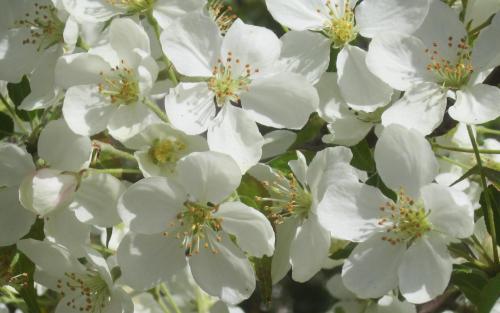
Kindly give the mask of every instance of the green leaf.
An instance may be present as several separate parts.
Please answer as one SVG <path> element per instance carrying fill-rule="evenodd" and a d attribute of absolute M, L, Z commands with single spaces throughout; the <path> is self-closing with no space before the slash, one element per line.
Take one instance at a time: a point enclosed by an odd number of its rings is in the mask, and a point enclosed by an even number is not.
<path fill-rule="evenodd" d="M 106 228 L 106 248 L 110 247 L 109 246 L 109 244 L 113 231 L 113 227 L 110 227 Z"/>
<path fill-rule="evenodd" d="M 343 248 L 334 252 L 334 253 L 329 256 L 330 259 L 339 260 L 348 258 L 352 251 L 356 246 L 357 244 L 352 242 L 348 244 Z"/>
<path fill-rule="evenodd" d="M 369 146 L 366 140 L 364 140 L 359 143 L 351 148 L 353 154 L 353 158 L 351 162 L 351 165 L 359 169 L 370 173 L 376 171 L 375 161 L 374 160 Z"/>
<path fill-rule="evenodd" d="M 288 162 L 292 160 L 296 160 L 297 156 L 296 151 L 289 151 L 285 153 L 278 156 L 267 162 L 268 165 L 272 167 L 272 168 L 280 171 L 284 174 L 287 174 L 291 172 L 291 170 L 288 165 Z"/>
<path fill-rule="evenodd" d="M 475 268 L 468 267 L 467 265 L 456 265 L 453 271 L 451 279 L 451 283 L 457 286 L 465 295 L 470 301 L 477 305 L 480 303 L 480 297 L 481 291 L 488 281 L 488 276 L 483 272 Z"/>
<path fill-rule="evenodd" d="M 291 149 L 300 149 L 305 147 L 307 143 L 311 143 L 313 146 L 315 140 L 319 139 L 322 133 L 321 131 L 323 127 L 326 123 L 323 119 L 320 118 L 318 114 L 314 113 L 310 118 L 306 125 L 297 133 L 297 138 L 293 145 Z"/>
<path fill-rule="evenodd" d="M 240 201 L 247 205 L 252 207 L 258 209 L 263 212 L 262 204 L 255 200 L 255 196 L 264 197 L 268 197 L 269 193 L 259 180 L 249 174 L 245 174 L 242 178 L 240 185 L 237 190 L 238 195 L 240 199 Z"/>
<path fill-rule="evenodd" d="M 500 191 L 496 189 L 493 185 L 489 185 L 487 189 L 482 192 L 480 199 L 480 203 L 487 228 L 488 231 L 491 235 L 490 225 L 489 221 L 488 214 L 486 214 L 487 210 L 486 201 L 485 197 L 489 196 L 491 201 L 493 211 L 495 228 L 497 236 L 498 237 L 500 233 Z"/>
<path fill-rule="evenodd" d="M 271 273 L 272 257 L 264 256 L 261 258 L 252 258 L 256 274 L 257 281 L 259 282 L 260 292 L 262 301 L 266 304 L 268 304 L 271 302 L 272 290 L 272 278 Z"/>
<path fill-rule="evenodd" d="M 391 199 L 395 202 L 397 201 L 397 194 L 385 185 L 384 183 L 378 174 L 375 174 L 369 178 L 366 182 L 366 184 L 376 187 L 387 197 Z"/>
<path fill-rule="evenodd" d="M 14 131 L 14 124 L 10 116 L 2 112 L 0 112 L 0 139 L 4 138 L 8 136 Z"/>
<path fill-rule="evenodd" d="M 464 180 L 472 175 L 479 175 L 480 173 L 480 167 L 477 165 L 475 165 L 475 166 L 471 168 L 464 174 L 450 185 L 450 187 L 455 185 Z"/>
<path fill-rule="evenodd" d="M 496 302 L 500 297 L 500 273 L 497 276 L 489 280 L 482 290 L 480 296 L 480 301 L 478 305 L 478 309 L 479 313 L 490 313 L 491 309 L 492 309 Z"/>
<path fill-rule="evenodd" d="M 486 177 L 493 182 L 498 184 L 499 182 L 500 184 L 500 171 L 491 168 L 485 167 L 483 165 L 483 172 Z"/>
<path fill-rule="evenodd" d="M 8 83 L 7 86 L 8 93 L 10 98 L 14 104 L 16 108 L 20 106 L 23 100 L 31 93 L 30 84 L 28 79 L 25 75 L 19 83 Z"/>

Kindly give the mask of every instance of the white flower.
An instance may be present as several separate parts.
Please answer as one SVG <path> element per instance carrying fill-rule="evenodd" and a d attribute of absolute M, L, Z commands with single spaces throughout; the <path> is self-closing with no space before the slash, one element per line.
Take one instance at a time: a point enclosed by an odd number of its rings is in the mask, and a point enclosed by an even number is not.
<path fill-rule="evenodd" d="M 422 303 L 430 300 L 442 293 L 448 285 L 452 268 L 452 258 L 447 249 L 447 243 L 458 238 L 465 238 L 471 235 L 473 230 L 473 210 L 469 198 L 461 191 L 431 182 L 437 174 L 438 166 L 429 144 L 421 134 L 414 130 L 409 130 L 397 125 L 386 127 L 381 135 L 375 149 L 375 159 L 378 173 L 386 185 L 397 192 L 398 201 L 394 202 L 386 197 L 377 189 L 354 180 L 331 186 L 325 194 L 325 203 L 329 204 L 329 208 L 319 205 L 318 212 L 320 223 L 338 238 L 359 242 L 343 266 L 342 276 L 345 286 L 362 298 L 380 297 L 398 286 L 401 292 L 410 303 Z"/>
<path fill-rule="evenodd" d="M 75 313 L 84 311 L 93 313 L 102 312 L 133 313 L 133 304 L 129 296 L 119 287 L 114 284 L 111 272 L 104 258 L 93 250 L 87 248 L 85 257 L 87 261 L 84 265 L 66 249 L 59 245 L 45 241 L 39 241 L 31 239 L 26 239 L 18 242 L 17 247 L 21 251 L 36 264 L 35 281 L 59 293 L 62 297 L 55 310 L 56 313 Z"/>
<path fill-rule="evenodd" d="M 187 13 L 201 9 L 207 1 L 201 0 L 113 0 L 61 0 L 65 8 L 79 23 L 92 23 L 105 22 L 114 17 L 120 15 L 132 15 L 146 13 L 150 11 L 159 24 L 161 28 L 165 29 L 171 22 Z"/>
<path fill-rule="evenodd" d="M 166 124 L 152 124 L 135 136 L 124 142 L 125 146 L 136 151 L 134 155 L 138 162 L 141 171 L 145 177 L 158 176 L 168 176 L 174 173 L 177 161 L 183 157 L 193 152 L 209 150 L 206 140 L 202 137 L 197 135 L 189 135 L 177 130 Z"/>
<path fill-rule="evenodd" d="M 185 267 L 188 261 L 193 276 L 198 285 L 209 294 L 220 298 L 225 302 L 235 304 L 251 295 L 255 287 L 254 271 L 244 252 L 254 256 L 272 255 L 274 248 L 274 233 L 270 224 L 260 212 L 237 201 L 227 200 L 240 183 L 241 175 L 238 166 L 229 156 L 215 152 L 194 152 L 178 162 L 176 178 L 152 177 L 141 180 L 130 187 L 123 195 L 119 203 L 119 211 L 122 218 L 131 231 L 123 240 L 118 250 L 118 261 L 123 272 L 123 281 L 136 289 L 147 289 L 155 284 L 166 280 L 173 274 Z M 236 245 L 228 236 L 233 235 L 236 240 Z"/>
<path fill-rule="evenodd" d="M 377 34 L 396 29 L 403 33 L 410 33 L 420 26 L 428 9 L 428 0 L 411 1 L 385 0 L 366 0 L 357 6 L 357 0 L 335 0 L 331 1 L 321 0 L 265 0 L 269 11 L 278 22 L 292 29 L 300 31 L 309 30 L 322 33 L 324 44 L 316 45 L 315 52 L 321 55 L 321 49 L 329 56 L 330 46 L 341 49 L 336 60 L 336 65 L 338 72 L 338 82 L 342 96 L 353 109 L 372 112 L 388 103 L 393 92 L 390 87 L 368 71 L 365 63 L 366 51 L 349 44 L 356 39 L 358 33 L 366 37 L 370 38 Z"/>
<path fill-rule="evenodd" d="M 358 179 L 358 172 L 348 164 L 352 157 L 351 151 L 344 147 L 326 148 L 318 153 L 308 166 L 304 157 L 301 153 L 297 152 L 298 159 L 288 162 L 293 174 L 286 176 L 261 163 L 250 169 L 249 174 L 262 181 L 269 193 L 269 197 L 257 198 L 265 205 L 266 213 L 271 220 L 276 224 L 276 248 L 272 264 L 272 277 L 274 284 L 282 279 L 292 267 L 292 278 L 297 281 L 304 282 L 308 280 L 322 268 L 328 256 L 330 244 L 330 233 L 319 222 L 317 214 L 317 207 L 323 203 L 323 195 L 333 181 L 340 182 L 346 179 Z"/>
<path fill-rule="evenodd" d="M 228 154 L 236 160 L 243 172 L 259 161 L 262 153 L 262 146 L 264 142 L 255 122 L 271 127 L 299 129 L 306 123 L 310 114 L 316 109 L 318 101 L 317 93 L 304 76 L 295 73 L 279 71 L 275 63 L 279 60 L 282 43 L 272 32 L 264 28 L 245 24 L 239 19 L 235 21 L 222 40 L 217 26 L 211 19 L 201 14 L 189 14 L 172 24 L 168 31 L 164 31 L 161 37 L 163 50 L 182 75 L 204 78 L 202 82 L 194 83 L 182 83 L 166 97 L 165 108 L 173 125 L 189 134 L 198 134 L 208 130 L 207 138 L 210 149 Z"/>
<path fill-rule="evenodd" d="M 493 67 L 499 64 L 497 37 L 500 25 L 500 17 L 496 16 L 489 27 L 483 30 L 474 42 L 472 47 L 464 26 L 455 11 L 440 1 L 432 1 L 431 8 L 422 26 L 412 35 L 404 35 L 392 32 L 381 33 L 372 40 L 366 61 L 370 71 L 394 88 L 406 91 L 405 96 L 382 115 L 382 125 L 397 124 L 416 129 L 426 135 L 430 133 L 441 124 L 446 108 L 448 91 L 456 100 L 455 104 L 449 108 L 449 114 L 456 120 L 470 124 L 480 124 L 494 119 L 500 115 L 500 107 L 497 103 L 500 93 L 499 88 L 480 83 Z"/>
<path fill-rule="evenodd" d="M 109 27 L 109 43 L 90 49 L 88 53 L 78 53 L 61 57 L 58 61 L 56 67 L 56 81 L 59 85 L 68 89 L 65 96 L 63 107 L 63 115 L 69 126 L 75 133 L 89 136 L 107 129 L 113 137 L 119 140 L 125 140 L 141 131 L 150 123 L 159 120 L 148 108 L 143 102 L 150 101 L 148 97 L 158 74 L 158 67 L 155 61 L 150 55 L 150 45 L 149 38 L 144 29 L 128 18 L 114 19 Z"/>

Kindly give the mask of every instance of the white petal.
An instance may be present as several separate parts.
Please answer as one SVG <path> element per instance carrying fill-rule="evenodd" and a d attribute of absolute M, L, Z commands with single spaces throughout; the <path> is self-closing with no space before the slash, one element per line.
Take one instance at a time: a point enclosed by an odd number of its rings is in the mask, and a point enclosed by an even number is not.
<path fill-rule="evenodd" d="M 48 215 L 45 219 L 44 228 L 44 232 L 48 240 L 64 246 L 76 257 L 82 257 L 86 255 L 84 247 L 90 243 L 90 226 L 82 223 L 76 219 L 74 212 L 66 209 L 63 209 Z"/>
<path fill-rule="evenodd" d="M 237 165 L 232 158 L 227 155 L 216 152 L 209 151 L 205 152 L 195 152 L 189 155 L 178 162 L 177 172 L 179 180 L 189 195 L 195 197 L 198 202 L 211 202 L 215 204 L 220 203 L 234 191 L 236 190 L 241 180 L 241 174 Z"/>
<path fill-rule="evenodd" d="M 474 86 L 467 86 L 462 90 L 458 90 L 455 105 L 449 108 L 449 113 L 451 117 L 460 122 L 471 124 L 481 124 L 496 119 L 500 114 L 500 107 L 498 104 L 498 100 L 500 97 L 500 88 L 483 84 L 479 84 Z"/>
<path fill-rule="evenodd" d="M 279 62 L 279 66 L 286 72 L 291 72 L 303 75 L 312 84 L 316 84 L 320 78 L 326 71 L 328 67 L 330 58 L 330 41 L 321 34 L 308 31 L 288 31 L 281 38 L 283 45 Z"/>
<path fill-rule="evenodd" d="M 73 273 L 81 273 L 84 271 L 84 267 L 78 261 L 68 250 L 56 244 L 45 241 L 40 241 L 32 239 L 25 239 L 17 242 L 17 248 L 36 264 L 40 270 L 56 277 L 64 277 L 64 272 Z"/>
<path fill-rule="evenodd" d="M 356 299 L 356 295 L 349 290 L 345 287 L 342 281 L 342 278 L 340 274 L 336 274 L 330 278 L 327 282 L 325 287 L 332 296 L 337 299 L 342 300 L 352 300 Z"/>
<path fill-rule="evenodd" d="M 306 159 L 304 155 L 298 150 L 296 152 L 297 158 L 296 160 L 292 160 L 288 162 L 288 165 L 292 171 L 294 175 L 302 186 L 306 186 L 307 184 L 307 175 L 308 167 Z"/>
<path fill-rule="evenodd" d="M 19 195 L 21 204 L 26 208 L 42 216 L 47 214 L 54 210 L 68 205 L 72 199 L 78 183 L 77 178 L 71 174 L 64 174 L 60 171 L 51 169 L 42 169 L 31 175 L 27 176 L 20 185 Z"/>
<path fill-rule="evenodd" d="M 138 290 L 146 290 L 168 279 L 186 266 L 186 261 L 183 248 L 180 241 L 174 238 L 168 238 L 161 235 L 136 235 L 128 234 L 123 239 L 117 251 L 118 264 L 122 270 L 122 274 L 121 278 L 122 282 Z"/>
<path fill-rule="evenodd" d="M 28 233 L 36 218 L 35 214 L 23 208 L 19 202 L 18 187 L 10 187 L 8 188 L 0 189 L 0 197 L 2 200 L 0 203 L 0 213 L 2 217 L 0 220 L 0 246 L 5 246 L 13 244 L 20 238 Z"/>
<path fill-rule="evenodd" d="M 72 131 L 78 134 L 87 136 L 96 134 L 106 129 L 107 124 L 116 108 L 109 103 L 108 103 L 107 99 L 100 94 L 96 85 L 82 85 L 78 86 L 72 87 L 66 91 L 62 112 L 65 120 Z"/>
<path fill-rule="evenodd" d="M 318 204 L 317 213 L 320 224 L 331 232 L 334 237 L 347 240 L 356 241 L 362 241 L 372 235 L 378 228 L 379 213 L 378 209 L 380 206 L 390 202 L 378 189 L 371 186 L 360 183 L 356 180 L 344 181 L 340 184 L 333 185 L 326 191 L 322 201 Z"/>
<path fill-rule="evenodd" d="M 90 137 L 74 134 L 63 119 L 50 121 L 41 132 L 38 143 L 38 153 L 41 158 L 48 162 L 51 167 L 64 171 L 69 171 L 76 172 L 83 168 L 88 167 L 92 152 L 92 146 Z"/>
<path fill-rule="evenodd" d="M 500 41 L 497 40 L 498 34 L 500 30 L 500 14 L 496 14 L 491 22 L 490 26 L 481 31 L 474 44 L 474 47 L 472 53 L 472 64 L 474 67 L 474 72 L 481 72 L 496 67 L 500 62 Z M 496 1 L 495 0 L 497 8 L 500 9 L 500 2 Z M 476 5 L 486 1 L 475 1 Z M 492 12 L 487 12 L 489 16 Z"/>
<path fill-rule="evenodd" d="M 206 83 L 181 83 L 174 89 L 172 89 L 165 99 L 165 109 L 170 121 L 174 127 L 190 135 L 194 135 L 199 134 L 207 130 L 211 121 L 215 117 L 216 111 L 214 100 L 214 95 L 209 91 Z"/>
<path fill-rule="evenodd" d="M 430 145 L 422 134 L 414 130 L 409 130 L 398 125 L 392 125 L 385 128 L 378 141 L 375 148 L 374 156 L 378 173 L 386 185 L 390 188 L 397 191 L 401 188 L 404 188 L 405 193 L 411 197 L 418 198 L 421 187 L 433 181 L 438 172 L 438 164 Z"/>
<path fill-rule="evenodd" d="M 216 254 L 205 248 L 200 249 L 200 253 L 189 258 L 189 262 L 193 276 L 196 281 L 204 291 L 213 296 L 219 297 L 224 302 L 234 305 L 249 297 L 253 292 L 255 288 L 255 274 L 251 264 L 241 250 L 236 247 L 227 236 L 222 238 L 222 242 L 217 242 L 214 237 L 211 243 L 216 251 Z"/>
<path fill-rule="evenodd" d="M 120 141 L 126 140 L 137 134 L 146 128 L 149 124 L 161 122 L 160 120 L 147 106 L 142 103 L 131 103 L 133 104 L 120 105 L 113 113 L 108 124 L 108 129 L 111 136 Z"/>
<path fill-rule="evenodd" d="M 271 268 L 271 275 L 273 284 L 275 284 L 285 277 L 291 267 L 290 258 L 290 250 L 291 244 L 294 238 L 297 231 L 297 227 L 299 226 L 299 219 L 291 218 L 276 226 L 276 238 L 275 251 L 272 259 Z"/>
<path fill-rule="evenodd" d="M 208 77 L 212 76 L 212 68 L 216 63 L 219 54 L 221 42 L 221 37 L 217 25 L 208 17 L 200 13 L 192 13 L 186 15 L 170 25 L 168 31 L 164 31 L 161 35 L 160 40 L 164 52 L 173 64 L 178 72 L 187 76 L 199 76 Z"/>
<path fill-rule="evenodd" d="M 93 23 L 104 22 L 108 20 L 114 16 L 122 13 L 111 4 L 106 1 L 84 0 L 62 0 L 65 9 L 75 18 L 81 23 Z"/>
<path fill-rule="evenodd" d="M 238 246 L 244 251 L 255 257 L 262 257 L 263 255 L 272 256 L 274 249 L 274 244 L 275 238 L 273 229 L 270 223 L 264 215 L 255 209 L 240 202 L 227 202 L 222 204 L 213 216 L 217 218 L 222 218 L 222 227 L 224 231 L 235 236 Z"/>
<path fill-rule="evenodd" d="M 168 225 L 172 221 L 176 221 L 176 217 L 183 207 L 183 204 L 186 199 L 186 193 L 181 186 L 166 178 L 162 177 L 154 177 L 141 180 L 130 187 L 120 198 L 118 204 L 118 211 L 125 224 L 133 231 L 138 233 L 151 234 L 159 233 L 165 231 Z"/>
<path fill-rule="evenodd" d="M 109 174 L 91 173 L 82 179 L 73 201 L 70 205 L 71 209 L 75 210 L 76 217 L 82 222 L 93 225 L 104 227 L 110 227 L 119 224 L 121 221 L 117 211 L 117 205 L 119 197 L 125 192 L 125 186 L 120 180 Z"/>
<path fill-rule="evenodd" d="M 135 67 L 138 57 L 136 52 L 133 51 L 136 49 L 141 50 L 149 54 L 150 50 L 150 45 L 149 38 L 143 27 L 140 26 L 130 18 L 121 18 L 117 19 L 113 19 L 109 27 L 109 42 L 111 46 L 116 52 L 121 62 L 123 61 L 127 66 Z"/>
<path fill-rule="evenodd" d="M 0 145 L 0 186 L 14 186 L 19 185 L 26 175 L 33 173 L 36 169 L 31 156 L 24 147 L 20 147 L 10 143 L 1 142 Z"/>
<path fill-rule="evenodd" d="M 346 107 L 347 105 L 340 92 L 339 87 L 337 81 L 337 73 L 327 72 L 321 78 L 316 87 L 318 91 L 319 99 L 319 105 L 318 112 L 321 117 L 328 122 L 333 122 L 338 118 L 342 116 L 341 111 L 342 106 Z"/>
<path fill-rule="evenodd" d="M 247 63 L 254 70 L 258 69 L 265 72 L 266 68 L 272 66 L 279 58 L 282 44 L 278 37 L 270 30 L 264 27 L 255 26 L 243 23 L 240 19 L 237 19 L 228 30 L 222 42 L 221 51 L 221 58 L 223 63 L 231 64 L 232 70 L 236 73 L 245 73 Z M 239 58 L 239 63 L 234 61 Z M 227 61 L 230 57 L 231 61 Z"/>
<path fill-rule="evenodd" d="M 376 34 L 388 31 L 396 31 L 409 34 L 415 31 L 422 23 L 429 9 L 429 0 L 365 0 L 358 5 L 355 10 L 356 22 L 361 35 L 370 38 L 374 37 Z"/>
<path fill-rule="evenodd" d="M 0 32 L 0 80 L 16 83 L 20 81 L 24 75 L 30 73 L 38 60 L 40 55 L 37 44 L 23 44 L 23 41 L 28 38 L 31 38 L 30 29 L 26 27 L 12 29 L 2 28 Z"/>
<path fill-rule="evenodd" d="M 295 30 L 322 29 L 327 19 L 325 12 L 318 12 L 317 9 L 326 9 L 325 7 L 324 1 L 320 0 L 302 1 L 304 0 L 266 0 L 266 4 L 269 11 L 275 20 L 282 24 Z"/>
<path fill-rule="evenodd" d="M 159 0 L 154 3 L 153 14 L 161 28 L 165 29 L 175 20 L 183 16 L 184 15 L 202 8 L 205 4 L 205 1 L 201 0 Z"/>
<path fill-rule="evenodd" d="M 439 87 L 436 83 L 422 83 L 416 85 L 406 92 L 404 96 L 387 109 L 382 115 L 382 125 L 387 126 L 393 124 L 397 124 L 403 126 L 408 129 L 415 129 L 427 136 L 442 123 L 446 107 L 446 92 Z"/>
<path fill-rule="evenodd" d="M 421 188 L 422 197 L 426 210 L 430 212 L 428 217 L 429 221 L 438 232 L 450 235 L 454 238 L 465 238 L 472 235 L 474 228 L 474 221 L 472 204 L 465 193 L 461 191 L 437 184 L 430 184 Z"/>
<path fill-rule="evenodd" d="M 231 105 L 226 105 L 218 115 L 208 130 L 207 138 L 210 150 L 224 153 L 232 157 L 236 162 L 240 168 L 242 173 L 246 172 L 249 168 L 257 163 L 261 159 L 264 140 L 258 129 L 257 125 L 253 120 L 249 118 L 249 114 L 245 111 Z"/>
<path fill-rule="evenodd" d="M 311 213 L 310 213 L 308 218 L 298 227 L 290 248 L 290 259 L 292 266 L 292 279 L 298 282 L 305 282 L 313 277 L 322 267 L 326 258 L 328 257 L 330 244 L 330 233 L 321 226 L 318 222 L 318 217 Z"/>
<path fill-rule="evenodd" d="M 354 249 L 349 257 L 345 262 L 342 271 L 342 277 L 345 286 L 361 298 L 375 298 L 383 296 L 390 290 L 395 288 L 398 283 L 398 278 L 397 271 L 406 248 L 404 244 L 393 245 L 381 239 L 382 235 L 376 235 L 368 240 L 360 244 Z"/>
<path fill-rule="evenodd" d="M 390 102 L 393 91 L 392 88 L 382 81 L 375 75 L 369 72 L 365 61 L 367 52 L 357 47 L 348 45 L 339 52 L 337 59 L 338 83 L 341 94 L 349 106 L 356 110 L 361 110 L 367 112 L 373 112 L 377 109 L 384 106 Z"/>
<path fill-rule="evenodd" d="M 351 116 L 347 116 L 337 119 L 332 123 L 327 126 L 331 134 L 332 138 L 328 139 L 328 143 L 332 143 L 337 145 L 352 146 L 357 144 L 364 139 L 373 127 L 373 124 L 365 122 L 359 119 L 353 114 Z M 325 141 L 325 137 L 323 137 L 323 141 Z"/>
<path fill-rule="evenodd" d="M 404 35 L 394 32 L 387 32 L 374 37 L 370 44 L 366 59 L 366 63 L 370 71 L 393 88 L 399 90 L 406 90 L 415 84 L 425 81 L 434 81 L 433 77 L 426 69 L 428 59 L 425 53 L 426 48 L 422 41 L 416 37 L 408 35 Z"/>
<path fill-rule="evenodd" d="M 77 53 L 73 54 L 61 56 L 58 60 L 55 67 L 55 76 L 56 84 L 61 87 L 66 88 L 72 87 L 72 86 L 98 83 L 101 78 L 99 74 L 102 72 L 108 72 L 110 69 L 110 65 L 101 57 L 97 55 L 86 53 Z"/>
<path fill-rule="evenodd" d="M 395 313 L 393 312 L 402 313 L 418 313 L 415 306 L 405 301 L 401 302 L 396 296 L 386 295 L 380 299 L 377 303 L 377 313 Z"/>
<path fill-rule="evenodd" d="M 290 146 L 294 143 L 297 137 L 296 133 L 292 131 L 286 130 L 277 130 L 264 134 L 264 145 L 262 148 L 262 159 L 270 158 L 281 154 L 286 152 Z"/>
<path fill-rule="evenodd" d="M 452 259 L 445 244 L 437 239 L 423 238 L 414 242 L 404 255 L 398 270 L 399 282 L 399 288 L 404 297 L 410 302 L 420 304 L 431 300 L 443 293 L 448 285 L 450 279 L 452 268 Z"/>
<path fill-rule="evenodd" d="M 301 129 L 306 123 L 311 113 L 317 109 L 319 102 L 317 91 L 310 85 L 306 78 L 300 75 L 292 73 L 282 73 L 265 78 L 256 80 L 251 83 L 249 92 L 242 94 L 241 101 L 243 107 L 257 123 L 276 128 L 280 128 Z"/>

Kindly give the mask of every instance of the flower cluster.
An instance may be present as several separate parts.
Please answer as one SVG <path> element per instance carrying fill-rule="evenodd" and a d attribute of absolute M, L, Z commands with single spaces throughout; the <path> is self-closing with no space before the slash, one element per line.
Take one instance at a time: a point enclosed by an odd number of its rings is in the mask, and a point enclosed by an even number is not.
<path fill-rule="evenodd" d="M 276 294 L 271 290 L 286 277 L 301 284 L 320 276 L 336 301 L 328 312 L 342 313 L 383 312 L 398 313 L 441 312 L 446 309 L 462 312 L 497 312 L 499 294 L 500 178 L 500 95 L 498 71 L 500 64 L 500 4 L 492 0 L 263 0 L 275 28 L 257 26 L 222 0 L 0 0 L 0 237 L 0 312 L 17 309 L 27 312 L 131 312 L 242 312 L 241 304 L 260 289 L 262 300 L 269 302 Z"/>

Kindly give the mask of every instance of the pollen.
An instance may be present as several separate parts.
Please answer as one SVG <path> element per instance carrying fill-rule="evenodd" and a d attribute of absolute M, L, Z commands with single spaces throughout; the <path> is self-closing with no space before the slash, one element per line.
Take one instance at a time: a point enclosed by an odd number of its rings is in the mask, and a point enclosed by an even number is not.
<path fill-rule="evenodd" d="M 173 137 L 166 139 L 160 140 L 156 140 L 151 147 L 148 152 L 151 158 L 155 164 L 160 165 L 177 162 L 183 155 L 182 153 L 188 146 L 181 140 Z"/>
<path fill-rule="evenodd" d="M 109 98 L 110 102 L 117 105 L 124 104 L 130 104 L 138 101 L 140 92 L 137 78 L 134 71 L 126 66 L 125 66 L 123 59 L 121 63 L 106 73 L 100 72 L 101 81 L 98 85 L 99 93 Z"/>
<path fill-rule="evenodd" d="M 339 14 L 337 5 L 333 8 L 330 0 L 326 0 L 326 4 L 330 17 L 330 21 L 325 25 L 324 34 L 329 37 L 333 44 L 334 48 L 339 48 L 352 41 L 356 38 L 358 33 L 355 22 L 355 16 L 353 11 L 350 6 L 350 1 L 348 0 L 344 2 L 344 8 Z"/>
<path fill-rule="evenodd" d="M 223 0 L 215 0 L 209 2 L 208 11 L 210 15 L 217 25 L 223 36 L 231 26 L 237 18 L 237 16 L 233 11 L 231 6 L 226 6 Z"/>
<path fill-rule="evenodd" d="M 470 47 L 466 42 L 465 37 L 455 42 L 452 36 L 450 36 L 446 46 L 442 47 L 438 43 L 434 42 L 431 49 L 425 49 L 425 52 L 428 56 L 430 60 L 426 67 L 427 70 L 435 75 L 440 83 L 445 87 L 453 89 L 458 89 L 467 83 L 474 70 L 471 61 L 471 51 Z M 448 52 L 449 50 L 454 51 L 454 58 L 450 60 L 443 56 L 444 52 Z"/>
<path fill-rule="evenodd" d="M 395 245 L 401 243 L 407 243 L 419 238 L 432 229 L 432 226 L 428 220 L 428 213 L 424 208 L 421 202 L 413 200 L 411 197 L 407 196 L 403 190 L 401 190 L 398 195 L 398 202 L 396 203 L 390 202 L 380 207 L 381 217 L 378 221 L 378 226 L 385 228 L 386 235 L 381 238 L 392 245 Z"/>
<path fill-rule="evenodd" d="M 241 60 L 233 56 L 232 52 L 228 52 L 224 63 L 219 59 L 212 70 L 212 77 L 209 79 L 208 84 L 209 89 L 215 94 L 215 100 L 216 104 L 219 108 L 228 103 L 238 104 L 240 101 L 240 96 L 242 92 L 249 90 L 252 75 L 259 72 L 259 69 L 255 69 L 249 64 L 241 65 Z"/>
<path fill-rule="evenodd" d="M 97 271 L 91 271 L 89 270 L 84 273 L 65 273 L 65 276 L 57 280 L 57 290 L 62 297 L 68 296 L 65 304 L 67 307 L 76 311 L 92 313 L 102 312 L 105 307 L 110 303 L 110 291 L 105 281 L 101 277 Z"/>
<path fill-rule="evenodd" d="M 47 49 L 56 44 L 64 42 L 63 34 L 65 25 L 58 17 L 56 8 L 51 5 L 41 5 L 37 3 L 34 3 L 34 8 L 33 12 L 24 14 L 24 18 L 14 21 L 14 27 L 24 27 L 29 29 L 30 33 L 29 37 L 25 38 L 22 43 L 25 45 L 37 45 L 38 52 L 39 51 Z"/>

